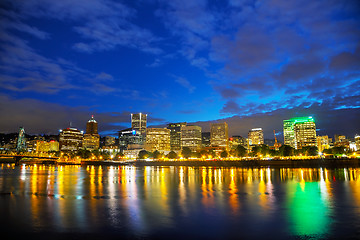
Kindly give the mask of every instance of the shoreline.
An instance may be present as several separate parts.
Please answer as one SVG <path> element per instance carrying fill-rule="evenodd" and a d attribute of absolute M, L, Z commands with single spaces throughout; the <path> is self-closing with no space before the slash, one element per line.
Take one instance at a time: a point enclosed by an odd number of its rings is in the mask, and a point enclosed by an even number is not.
<path fill-rule="evenodd" d="M 211 160 L 213 161 L 202 160 L 169 161 L 157 160 L 152 161 L 140 160 L 129 162 L 105 161 L 83 161 L 80 163 L 64 162 L 60 162 L 37 160 L 30 161 L 28 160 L 21 160 L 19 164 L 26 164 L 30 165 L 35 164 L 60 165 L 103 166 L 134 166 L 136 167 L 153 166 L 159 167 L 164 166 L 176 166 L 199 167 L 260 167 L 283 168 L 317 168 L 321 167 L 332 168 L 353 167 L 360 168 L 360 158 L 342 158 L 340 159 L 309 159 L 293 160 L 289 159 L 287 160 Z M 0 159 L 0 164 L 5 163 L 12 164 L 16 162 L 12 159 Z"/>

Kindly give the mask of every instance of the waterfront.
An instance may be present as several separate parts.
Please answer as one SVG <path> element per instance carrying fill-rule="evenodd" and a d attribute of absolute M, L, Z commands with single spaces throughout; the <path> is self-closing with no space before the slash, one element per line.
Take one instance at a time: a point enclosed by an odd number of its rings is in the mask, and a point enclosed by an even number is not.
<path fill-rule="evenodd" d="M 0 173 L 1 231 L 16 236 L 28 234 L 44 239 L 68 236 L 74 238 L 135 238 L 246 239 L 261 238 L 286 239 L 290 238 L 303 239 L 356 238 L 360 233 L 360 168 L 340 168 L 336 169 L 316 168 L 244 168 L 226 167 L 146 166 L 142 167 L 128 166 L 73 166 L 0 164 Z"/>

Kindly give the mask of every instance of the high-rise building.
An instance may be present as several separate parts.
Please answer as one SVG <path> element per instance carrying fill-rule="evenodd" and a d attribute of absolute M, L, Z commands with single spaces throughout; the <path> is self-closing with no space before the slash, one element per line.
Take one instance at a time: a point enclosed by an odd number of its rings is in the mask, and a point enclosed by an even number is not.
<path fill-rule="evenodd" d="M 60 130 L 59 143 L 60 151 L 77 151 L 82 145 L 83 136 L 83 132 L 82 132 L 75 128 L 65 128 L 67 129 Z"/>
<path fill-rule="evenodd" d="M 355 139 L 354 137 L 356 149 L 358 151 L 360 151 L 360 135 L 355 135 Z"/>
<path fill-rule="evenodd" d="M 248 134 L 249 144 L 250 145 L 259 145 L 264 144 L 264 141 L 263 132 L 262 128 L 253 128 L 255 129 L 251 129 Z"/>
<path fill-rule="evenodd" d="M 17 152 L 21 152 L 26 150 L 26 146 L 25 131 L 23 127 L 20 127 L 19 130 L 19 132 L 17 140 L 17 146 L 16 148 Z"/>
<path fill-rule="evenodd" d="M 211 146 L 216 147 L 221 147 L 226 149 L 227 151 L 228 149 L 228 124 L 225 122 L 221 123 L 215 123 L 211 124 L 210 130 L 211 136 Z"/>
<path fill-rule="evenodd" d="M 148 151 L 152 152 L 156 150 L 163 152 L 171 151 L 170 150 L 170 129 L 164 128 L 147 128 L 146 133 L 146 140 L 145 149 Z"/>
<path fill-rule="evenodd" d="M 181 150 L 181 128 L 185 126 L 186 126 L 187 123 L 185 122 L 181 122 L 179 123 L 169 123 L 167 127 L 170 131 L 170 147 L 172 151 L 177 151 Z"/>
<path fill-rule="evenodd" d="M 191 149 L 193 151 L 199 150 L 201 148 L 202 144 L 201 127 L 199 126 L 193 126 L 189 125 L 191 126 L 185 126 L 181 127 L 181 146 L 182 148 L 187 147 Z"/>
<path fill-rule="evenodd" d="M 126 129 L 119 131 L 119 148 L 122 153 L 124 150 L 139 149 L 143 148 L 144 146 L 145 138 L 143 133 L 138 130 L 132 129 L 133 128 L 130 128 Z"/>
<path fill-rule="evenodd" d="M 284 126 L 284 144 L 292 146 L 296 149 L 300 149 L 307 146 L 317 146 L 316 131 L 316 127 L 314 119 L 310 116 L 308 117 L 302 117 L 292 118 L 288 120 L 283 120 Z"/>
<path fill-rule="evenodd" d="M 90 150 L 94 150 L 99 149 L 100 141 L 100 137 L 98 133 L 98 124 L 92 115 L 91 119 L 87 122 L 86 129 L 86 134 L 84 134 L 83 139 L 83 148 Z"/>
<path fill-rule="evenodd" d="M 203 148 L 210 147 L 211 145 L 211 133 L 209 132 L 203 132 L 201 133 L 202 141 L 202 146 Z"/>
<path fill-rule="evenodd" d="M 229 138 L 229 142 L 230 148 L 235 148 L 239 145 L 244 146 L 242 147 L 247 147 L 247 142 L 246 138 L 245 138 L 241 136 L 233 136 Z"/>
<path fill-rule="evenodd" d="M 323 150 L 328 149 L 330 148 L 331 138 L 327 138 L 329 137 L 326 135 L 324 136 L 317 136 L 317 145 L 319 152 L 323 152 Z"/>
<path fill-rule="evenodd" d="M 98 124 L 96 120 L 95 121 L 93 114 L 90 120 L 89 119 L 86 125 L 86 134 L 98 134 Z"/>
<path fill-rule="evenodd" d="M 295 149 L 300 149 L 303 147 L 312 146 L 317 147 L 316 130 L 315 122 L 311 121 L 306 121 L 308 122 L 298 122 L 294 124 L 295 140 Z"/>
<path fill-rule="evenodd" d="M 105 139 L 105 146 L 114 146 L 116 141 L 116 138 L 111 136 L 106 136 Z"/>
<path fill-rule="evenodd" d="M 147 114 L 139 113 L 135 113 L 137 114 L 131 114 L 131 128 L 137 130 L 141 131 L 143 134 L 146 130 L 147 124 Z"/>

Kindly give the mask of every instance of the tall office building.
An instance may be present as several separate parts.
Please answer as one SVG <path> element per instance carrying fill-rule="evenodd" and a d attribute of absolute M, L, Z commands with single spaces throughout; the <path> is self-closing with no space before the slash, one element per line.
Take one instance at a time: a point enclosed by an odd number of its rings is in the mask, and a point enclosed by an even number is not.
<path fill-rule="evenodd" d="M 317 146 L 316 131 L 316 127 L 314 119 L 310 116 L 311 117 L 302 117 L 294 118 L 287 120 L 283 120 L 284 126 L 284 144 L 292 146 L 296 149 L 300 149 L 307 146 Z"/>
<path fill-rule="evenodd" d="M 324 136 L 317 136 L 317 145 L 319 152 L 323 152 L 324 149 L 328 149 L 330 148 L 331 138 L 327 138 L 329 137 L 326 135 Z"/>
<path fill-rule="evenodd" d="M 211 145 L 211 133 L 209 132 L 203 132 L 201 133 L 202 141 L 202 146 L 203 148 L 210 147 Z"/>
<path fill-rule="evenodd" d="M 75 128 L 65 128 L 67 129 L 60 130 L 59 143 L 60 152 L 61 151 L 77 151 L 82 146 L 83 134 L 82 132 Z"/>
<path fill-rule="evenodd" d="M 91 119 L 89 120 L 88 121 L 86 125 L 86 134 L 84 134 L 83 139 L 83 148 L 90 150 L 94 150 L 99 149 L 100 141 L 100 137 L 98 133 L 98 124 L 92 115 Z"/>
<path fill-rule="evenodd" d="M 98 134 L 98 124 L 96 120 L 95 121 L 93 114 L 90 120 L 89 119 L 86 125 L 86 134 Z"/>
<path fill-rule="evenodd" d="M 253 128 L 255 129 L 251 129 L 248 134 L 249 144 L 250 145 L 259 145 L 264 144 L 264 141 L 263 132 L 262 128 Z"/>
<path fill-rule="evenodd" d="M 19 132 L 17 140 L 17 146 L 16 148 L 17 152 L 21 152 L 26 150 L 26 146 L 25 131 L 23 127 L 20 127 L 19 130 Z"/>
<path fill-rule="evenodd" d="M 145 149 L 148 151 L 152 152 L 156 150 L 163 152 L 171 151 L 170 150 L 170 129 L 164 128 L 147 128 L 146 131 L 146 140 Z"/>
<path fill-rule="evenodd" d="M 125 151 L 123 150 L 140 149 L 144 147 L 145 138 L 143 133 L 138 130 L 137 130 L 129 128 L 127 129 L 126 129 L 119 131 L 119 147 L 121 152 Z"/>
<path fill-rule="evenodd" d="M 211 124 L 210 134 L 211 136 L 211 146 L 216 147 L 222 147 L 228 150 L 228 126 L 226 122 L 222 122 L 224 123 L 215 123 Z"/>
<path fill-rule="evenodd" d="M 181 129 L 181 146 L 182 148 L 187 147 L 191 149 L 193 151 L 199 150 L 200 149 L 202 145 L 202 141 L 201 130 L 202 130 L 200 126 L 183 126 Z"/>
<path fill-rule="evenodd" d="M 187 123 L 185 122 L 181 122 L 179 123 L 169 123 L 167 127 L 170 131 L 170 146 L 171 150 L 176 151 L 177 151 L 181 150 L 181 128 L 186 126 Z"/>
<path fill-rule="evenodd" d="M 116 141 L 116 138 L 111 136 L 106 136 L 105 139 L 105 146 L 111 146 L 115 145 Z"/>
<path fill-rule="evenodd" d="M 135 114 L 131 114 L 131 128 L 137 130 L 141 131 L 143 134 L 146 130 L 147 124 L 147 114 L 139 113 Z"/>

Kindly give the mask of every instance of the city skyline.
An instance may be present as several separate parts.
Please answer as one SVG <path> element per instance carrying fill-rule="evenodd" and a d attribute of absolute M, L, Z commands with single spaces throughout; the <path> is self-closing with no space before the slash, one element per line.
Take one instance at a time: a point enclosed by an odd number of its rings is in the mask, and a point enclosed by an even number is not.
<path fill-rule="evenodd" d="M 229 126 L 229 136 L 237 135 L 246 136 L 250 129 L 262 127 L 265 138 L 272 138 L 273 131 L 282 132 L 282 120 L 303 116 L 314 116 L 318 135 L 329 135 L 342 134 L 352 137 L 360 132 L 360 32 L 359 2 L 355 1 L 317 1 L 304 4 L 300 1 L 252 1 L 242 2 L 178 1 L 164 2 L 160 1 L 122 2 L 90 0 L 85 2 L 33 0 L 29 1 L 3 1 L 0 5 L 0 110 L 2 114 L 0 121 L 0 133 L 17 132 L 21 125 L 31 134 L 57 134 L 57 130 L 68 127 L 70 121 L 74 127 L 85 130 L 84 124 L 92 114 L 99 122 L 99 135 L 116 135 L 117 131 L 131 127 L 130 113 L 148 113 L 148 127 L 165 126 L 169 123 L 182 122 L 199 126 L 205 131 L 210 131 L 210 123 L 227 122 Z"/>

